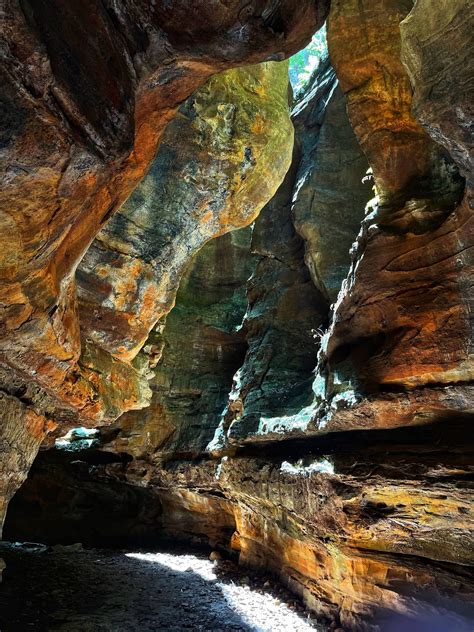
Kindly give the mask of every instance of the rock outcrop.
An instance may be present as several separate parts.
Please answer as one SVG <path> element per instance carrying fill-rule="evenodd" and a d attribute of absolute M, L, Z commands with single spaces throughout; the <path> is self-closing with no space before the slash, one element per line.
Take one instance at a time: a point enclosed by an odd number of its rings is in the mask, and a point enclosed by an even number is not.
<path fill-rule="evenodd" d="M 229 162 L 213 185 L 220 186 L 221 205 L 213 208 L 209 195 L 191 223 L 200 235 L 189 250 L 176 248 L 172 286 L 158 288 L 146 277 L 137 294 L 142 297 L 142 311 L 133 319 L 120 318 L 133 298 L 130 273 L 138 280 L 138 267 L 149 264 L 146 251 L 127 271 L 128 278 L 117 279 L 103 246 L 100 283 L 88 271 L 97 242 L 88 258 L 87 298 L 78 318 L 75 271 L 91 242 L 142 179 L 155 155 L 164 128 L 186 98 L 215 73 L 239 65 L 286 57 L 304 44 L 327 14 L 327 2 L 278 3 L 197 3 L 178 2 L 170 10 L 168 3 L 128 2 L 120 4 L 92 0 L 72 6 L 64 2 L 12 2 L 4 5 L 2 39 L 3 112 L 7 127 L 2 136 L 3 185 L 0 223 L 2 331 L 0 343 L 1 389 L 18 414 L 17 429 L 7 406 L 2 413 L 2 437 L 12 454 L 23 454 L 23 477 L 47 431 L 57 424 L 63 433 L 71 426 L 110 423 L 125 410 L 144 408 L 150 401 L 151 392 L 140 366 L 130 364 L 154 323 L 171 307 L 179 276 L 194 251 L 213 235 L 250 222 L 283 178 L 292 148 L 286 103 L 286 82 L 274 63 L 235 73 L 208 86 L 188 109 L 191 118 L 200 111 L 194 129 L 190 120 L 182 144 L 191 144 L 190 134 L 196 133 L 193 151 L 215 142 L 216 158 Z M 100 297 L 112 287 L 118 293 L 115 323 L 127 322 L 130 335 L 117 346 L 117 336 L 125 337 L 122 327 L 113 338 L 95 311 L 108 307 Z M 258 109 L 276 124 L 270 133 L 264 119 L 255 114 Z M 30 416 L 45 420 L 31 431 Z M 220 90 L 219 104 L 208 96 Z M 272 156 L 272 172 L 262 164 Z M 3 508 L 11 491 L 1 495 Z M 213 133 L 219 126 L 223 134 L 217 139 Z M 235 106 L 237 91 L 240 95 L 240 109 Z M 247 90 L 238 78 L 247 77 Z M 33 397 L 17 396 L 34 390 Z M 126 256 L 129 252 L 115 252 L 115 257 Z M 4 485 L 13 490 L 13 479 Z M 95 305 L 90 295 L 99 296 Z M 197 191 L 191 178 L 190 189 Z M 114 243 L 120 249 L 120 237 Z"/>
<path fill-rule="evenodd" d="M 402 43 L 402 59 L 410 77 L 414 92 L 412 107 L 412 112 L 426 130 L 435 140 L 446 148 L 472 189 L 472 109 L 473 79 L 470 65 L 471 39 L 471 31 L 474 20 L 474 9 L 468 0 L 455 0 L 440 7 L 430 0 L 419 0 L 405 19 L 400 24 Z"/>
<path fill-rule="evenodd" d="M 152 327 L 169 312 L 173 304 L 181 276 L 193 255 L 211 238 L 251 223 L 274 193 L 288 169 L 293 145 L 293 133 L 288 110 L 288 72 L 286 64 L 271 62 L 219 74 L 211 79 L 183 105 L 164 133 L 159 150 L 146 177 L 89 248 L 78 269 L 79 306 L 81 333 L 86 339 L 122 360 L 132 360 L 144 344 Z"/>
<path fill-rule="evenodd" d="M 422 232 L 439 223 L 452 211 L 462 194 L 462 183 L 452 167 L 452 159 L 426 133 L 411 112 L 412 90 L 409 77 L 402 63 L 401 56 L 400 22 L 408 13 L 412 5 L 411 1 L 397 0 L 388 3 L 351 0 L 336 0 L 332 2 L 328 25 L 328 43 L 332 61 L 342 89 L 347 96 L 349 116 L 355 133 L 372 169 L 378 196 L 378 212 L 379 224 L 398 232 Z M 357 46 L 349 46 L 356 40 Z"/>
<path fill-rule="evenodd" d="M 244 363 L 236 376 L 235 385 L 216 440 L 222 442 L 226 433 L 228 443 L 233 444 L 308 431 L 315 413 L 313 383 L 321 337 L 329 322 L 329 309 L 348 271 L 350 262 L 349 250 L 357 235 L 369 195 L 369 187 L 362 182 L 368 166 L 347 118 L 344 96 L 338 87 L 336 77 L 328 59 L 324 59 L 302 97 L 294 106 L 292 117 L 296 128 L 296 145 L 291 169 L 276 195 L 262 212 L 255 225 L 252 246 L 261 259 L 249 284 L 249 306 L 245 322 L 249 349 Z"/>
<path fill-rule="evenodd" d="M 348 630 L 377 630 L 398 620 L 398 625 L 429 625 L 434 617 L 445 620 L 446 629 L 467 630 L 474 614 L 472 572 L 472 466 L 474 442 L 468 422 L 457 422 L 402 430 L 355 432 L 297 441 L 287 439 L 245 450 L 221 460 L 171 461 L 160 467 L 149 466 L 144 459 L 126 463 L 125 456 L 92 450 L 72 453 L 42 452 L 27 482 L 11 504 L 5 528 L 6 536 L 62 543 L 80 541 L 89 544 L 144 544 L 161 540 L 202 542 L 239 554 L 240 563 L 273 572 L 323 617 Z"/>

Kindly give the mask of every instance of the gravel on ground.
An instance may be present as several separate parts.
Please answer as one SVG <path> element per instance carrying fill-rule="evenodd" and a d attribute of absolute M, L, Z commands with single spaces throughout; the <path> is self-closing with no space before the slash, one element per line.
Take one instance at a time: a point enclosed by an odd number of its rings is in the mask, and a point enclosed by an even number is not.
<path fill-rule="evenodd" d="M 296 598 L 270 578 L 241 569 L 230 560 L 209 560 L 208 555 L 166 551 L 141 551 L 84 549 L 79 545 L 68 547 L 47 547 L 43 545 L 1 543 L 0 556 L 6 560 L 7 565 L 0 590 L 0 631 L 5 632 L 24 630 L 82 632 L 118 632 L 162 630 L 173 632 L 188 630 L 208 631 L 307 632 L 323 629 Z"/>

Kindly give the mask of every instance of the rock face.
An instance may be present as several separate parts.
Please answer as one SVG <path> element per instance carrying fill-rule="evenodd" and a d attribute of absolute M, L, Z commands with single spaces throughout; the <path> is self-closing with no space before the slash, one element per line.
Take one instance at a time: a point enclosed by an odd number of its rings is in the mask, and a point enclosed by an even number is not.
<path fill-rule="evenodd" d="M 258 170 L 245 149 L 262 130 L 255 108 L 256 85 L 265 85 L 272 68 L 232 71 L 237 107 L 243 103 L 236 76 L 250 76 L 252 112 L 245 115 L 251 138 L 231 147 L 238 157 L 224 174 L 239 181 L 231 196 L 207 189 L 220 180 L 212 156 L 193 156 L 192 169 L 179 160 L 179 131 L 193 148 L 194 131 L 214 118 L 211 91 L 196 94 L 180 111 L 162 148 L 142 184 L 98 237 L 79 268 L 81 315 L 86 342 L 81 362 L 91 370 L 107 357 L 116 372 L 117 395 L 123 390 L 120 365 L 151 378 L 151 405 L 143 411 L 129 410 L 111 426 L 101 428 L 91 448 L 72 441 L 67 452 L 43 450 L 6 514 L 5 535 L 13 539 L 115 544 L 168 540 L 204 543 L 239 556 L 240 563 L 272 571 L 334 628 L 363 632 L 443 625 L 445 630 L 471 630 L 474 613 L 473 431 L 474 397 L 472 353 L 473 321 L 472 133 L 469 127 L 473 83 L 469 67 L 473 11 L 466 0 L 441 4 L 428 0 L 332 0 L 328 24 L 330 60 L 323 60 L 293 112 L 296 140 L 292 162 L 284 181 L 250 228 L 219 236 L 197 252 L 184 277 L 168 318 L 185 260 L 178 244 L 189 244 L 189 255 L 213 236 L 252 221 L 258 210 L 252 191 L 262 185 L 260 201 L 269 196 L 270 164 L 261 162 L 266 182 L 241 180 Z M 24 476 L 33 452 L 15 462 L 29 436 L 40 437 L 58 405 L 42 389 L 19 383 L 5 395 L 8 463 L 15 475 L 2 492 L 7 499 Z M 211 139 L 227 148 L 232 107 L 224 110 Z M 187 204 L 194 212 L 187 235 L 181 210 Z M 271 79 L 283 110 L 283 77 Z M 189 197 L 182 197 L 183 173 L 190 171 Z M 365 175 L 374 180 L 375 196 L 366 207 L 371 194 Z M 212 93 L 222 103 L 216 76 Z M 282 156 L 274 165 L 283 172 L 286 164 Z"/>
<path fill-rule="evenodd" d="M 20 399 L 1 393 L 0 398 L 0 404 L 2 412 L 2 423 L 0 427 L 0 444 L 2 448 L 2 459 L 0 465 L 0 529 L 2 529 L 8 503 L 16 491 L 24 481 L 46 432 L 48 423 L 45 417 L 37 414 L 33 408 L 22 403 Z"/>
<path fill-rule="evenodd" d="M 242 363 L 246 348 L 245 335 L 241 325 L 247 306 L 245 286 L 254 266 L 253 258 L 250 253 L 250 227 L 221 236 L 207 243 L 196 256 L 181 282 L 175 305 L 168 318 L 164 330 L 160 334 L 161 325 L 149 336 L 145 350 L 152 354 L 162 349 L 162 355 L 150 382 L 153 394 L 150 406 L 142 411 L 130 411 L 121 416 L 116 425 L 119 430 L 116 439 L 107 446 L 108 450 L 123 452 L 154 461 L 181 453 L 189 458 L 201 454 L 213 437 L 232 384 L 232 377 Z"/>
<path fill-rule="evenodd" d="M 239 553 L 241 563 L 273 572 L 317 612 L 349 630 L 375 630 L 393 623 L 399 613 L 407 618 L 397 625 L 429 624 L 433 616 L 446 618 L 446 629 L 468 630 L 474 611 L 472 600 L 473 525 L 471 484 L 474 441 L 468 422 L 455 424 L 427 426 L 408 430 L 355 432 L 296 442 L 288 439 L 216 461 L 174 461 L 160 467 L 147 467 L 143 459 L 125 466 L 119 455 L 109 457 L 98 451 L 75 452 L 66 458 L 57 451 L 41 454 L 20 494 L 16 495 L 11 504 L 5 528 L 5 536 L 46 541 L 118 544 L 151 542 L 156 538 L 210 543 Z"/>
<path fill-rule="evenodd" d="M 380 12 L 381 3 L 334 2 L 331 9 L 328 35 L 333 61 L 343 89 L 348 92 L 348 110 L 356 133 L 373 169 L 378 197 L 374 203 L 372 212 L 364 222 L 354 255 L 354 263 L 336 307 L 326 350 L 329 365 L 339 382 L 351 383 L 357 392 L 370 393 L 378 389 L 427 387 L 431 384 L 466 382 L 472 379 L 472 356 L 469 348 L 472 329 L 470 306 L 473 293 L 467 278 L 472 277 L 472 259 L 468 253 L 472 241 L 472 214 L 466 201 L 461 202 L 463 182 L 452 162 L 424 131 L 411 113 L 411 87 L 400 57 L 399 21 L 408 11 L 407 2 L 392 2 L 388 11 Z M 341 39 L 356 34 L 362 27 L 366 34 L 360 51 L 352 59 L 345 54 Z M 425 389 L 420 396 L 437 404 L 437 393 Z M 381 19 L 388 20 L 382 38 L 375 34 L 381 29 Z"/>
<path fill-rule="evenodd" d="M 119 5 L 94 1 L 72 7 L 61 1 L 50 3 L 7 3 L 5 16 L 3 69 L 6 83 L 3 102 L 8 129 L 5 139 L 2 227 L 2 302 L 4 306 L 1 363 L 27 380 L 33 379 L 66 406 L 80 411 L 84 418 L 113 418 L 115 411 L 109 413 L 88 367 L 75 369 L 80 351 L 80 334 L 76 310 L 74 271 L 93 238 L 140 181 L 152 159 L 165 124 L 171 119 L 178 105 L 212 74 L 229 66 L 252 63 L 274 56 L 281 58 L 300 47 L 326 15 L 326 3 L 303 2 L 296 7 L 290 2 L 246 4 L 244 11 L 240 3 L 193 3 L 190 27 L 188 2 L 179 2 L 170 9 L 168 3 L 128 2 Z M 96 34 L 95 44 L 84 46 L 91 31 Z"/>
<path fill-rule="evenodd" d="M 286 64 L 271 62 L 223 73 L 213 78 L 180 108 L 179 113 L 166 129 L 157 155 L 146 177 L 89 248 L 78 269 L 79 304 L 82 335 L 118 358 L 132 360 L 144 343 L 151 329 L 172 307 L 181 276 L 190 259 L 208 239 L 253 222 L 266 201 L 271 198 L 289 167 L 293 142 L 293 133 L 288 110 L 288 72 Z"/>
<path fill-rule="evenodd" d="M 248 350 L 244 362 L 235 378 L 234 388 L 219 430 L 211 447 L 215 450 L 226 434 L 231 441 L 246 437 L 280 424 L 282 417 L 297 413 L 312 401 L 312 373 L 316 360 L 317 348 L 314 333 L 325 317 L 327 308 L 325 299 L 313 284 L 304 261 L 304 246 L 291 221 L 290 212 L 297 165 L 296 152 L 293 165 L 278 192 L 256 221 L 252 237 L 252 251 L 260 258 L 248 286 L 249 307 L 245 316 Z"/>
<path fill-rule="evenodd" d="M 236 376 L 235 385 L 216 440 L 222 441 L 222 433 L 227 433 L 227 441 L 234 443 L 306 430 L 314 414 L 312 385 L 321 335 L 328 322 L 330 304 L 348 271 L 350 261 L 349 249 L 357 234 L 368 197 L 368 187 L 361 181 L 369 167 L 351 129 L 345 109 L 345 100 L 339 89 L 330 61 L 325 58 L 300 101 L 296 103 L 292 116 L 297 132 L 292 166 L 278 192 L 259 217 L 254 230 L 252 249 L 262 257 L 249 284 L 249 306 L 245 322 L 249 349 L 244 363 Z"/>
<path fill-rule="evenodd" d="M 332 4 L 328 24 L 328 41 L 331 58 L 343 91 L 347 94 L 349 115 L 355 133 L 372 168 L 379 199 L 378 209 L 379 223 L 401 232 L 421 232 L 432 224 L 441 222 L 454 207 L 462 194 L 462 184 L 452 171 L 450 158 L 436 145 L 411 113 L 412 91 L 410 80 L 401 60 L 401 46 L 399 24 L 413 6 L 411 0 L 399 0 L 380 2 L 335 0 Z M 356 48 L 347 44 L 357 40 Z"/>
<path fill-rule="evenodd" d="M 400 25 L 402 42 L 402 59 L 409 74 L 414 92 L 412 110 L 415 116 L 432 137 L 447 149 L 472 189 L 472 104 L 473 82 L 469 59 L 471 49 L 469 45 L 471 29 L 474 22 L 474 8 L 467 0 L 456 0 L 438 8 L 435 3 L 429 0 L 420 0 Z"/>
<path fill-rule="evenodd" d="M 473 305 L 474 295 L 472 283 L 474 260 L 472 253 L 474 243 L 473 204 L 474 199 L 472 118 L 474 89 L 473 77 L 467 61 L 470 49 L 471 30 L 474 25 L 474 9 L 469 2 L 459 0 L 429 14 L 429 19 L 426 23 L 421 15 L 434 9 L 432 2 L 419 2 L 401 24 L 402 44 L 402 58 L 412 81 L 414 92 L 413 111 L 429 134 L 449 152 L 466 180 L 464 199 L 456 210 L 455 239 L 445 240 L 446 253 L 450 255 L 451 277 L 457 276 L 456 299 L 462 306 L 456 309 L 460 329 L 454 335 L 452 362 L 453 369 L 448 370 L 448 376 L 453 375 L 452 381 L 472 381 L 474 373 L 473 349 Z M 451 72 L 455 63 L 456 73 Z"/>
<path fill-rule="evenodd" d="M 350 264 L 350 249 L 359 231 L 365 208 L 370 196 L 370 186 L 363 181 L 369 167 L 367 160 L 358 143 L 346 112 L 347 104 L 328 59 L 324 61 L 300 100 L 295 106 L 292 115 L 301 152 L 296 183 L 293 194 L 292 213 L 295 226 L 305 243 L 305 261 L 314 283 L 330 304 L 335 301 Z"/>
<path fill-rule="evenodd" d="M 110 423 L 124 411 L 147 407 L 152 396 L 140 362 L 130 364 L 154 323 L 171 308 L 179 278 L 193 253 L 211 236 L 250 222 L 283 179 L 291 154 L 291 126 L 288 119 L 286 72 L 272 63 L 229 74 L 208 84 L 190 105 L 176 122 L 182 135 L 173 139 L 200 155 L 187 162 L 181 146 L 174 176 L 178 178 L 189 168 L 187 186 L 192 193 L 182 197 L 181 219 L 164 227 L 158 244 L 155 231 L 133 259 L 131 226 L 134 218 L 140 223 L 147 211 L 134 205 L 136 218 L 127 206 L 118 219 L 118 236 L 106 238 L 102 233 L 93 246 L 78 276 L 83 286 L 80 315 L 77 310 L 76 269 L 92 241 L 134 189 L 153 160 L 163 130 L 180 104 L 212 75 L 229 67 L 286 57 L 306 42 L 327 12 L 327 3 L 246 3 L 193 3 L 189 26 L 189 2 L 176 2 L 171 13 L 167 3 L 126 2 L 119 5 L 94 0 L 72 7 L 60 0 L 54 3 L 10 2 L 4 7 L 2 37 L 3 114 L 8 127 L 2 137 L 3 184 L 0 216 L 1 388 L 7 399 L 34 390 L 25 412 L 18 412 L 21 439 L 7 406 L 2 413 L 2 436 L 12 454 L 23 453 L 23 478 L 47 430 L 58 424 L 64 433 L 70 426 Z M 198 195 L 199 177 L 220 190 L 217 197 Z M 171 239 L 171 251 L 157 268 L 156 253 Z M 101 262 L 97 278 L 92 272 L 97 248 Z M 116 317 L 106 325 L 110 301 L 115 305 Z M 46 420 L 33 429 L 30 419 L 31 414 Z M 0 496 L 3 508 L 12 491 Z M 157 279 L 169 267 L 170 279 Z M 13 410 L 25 410 L 20 397 Z M 162 161 L 171 160 L 169 143 Z M 214 152 L 215 163 L 206 158 L 206 151 Z M 278 124 L 270 129 L 263 116 Z M 134 233 L 136 242 L 141 240 L 139 227 Z M 150 180 L 160 165 L 153 164 Z M 271 172 L 263 163 L 272 159 Z M 13 491 L 13 479 L 4 486 Z M 129 241 L 127 250 L 121 228 Z"/>

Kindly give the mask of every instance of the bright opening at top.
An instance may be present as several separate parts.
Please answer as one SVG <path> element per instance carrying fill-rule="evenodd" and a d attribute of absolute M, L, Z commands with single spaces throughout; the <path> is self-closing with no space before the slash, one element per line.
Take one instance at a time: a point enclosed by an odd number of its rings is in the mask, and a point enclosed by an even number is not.
<path fill-rule="evenodd" d="M 315 33 L 311 41 L 306 47 L 290 58 L 289 69 L 289 75 L 291 84 L 295 95 L 303 90 L 312 74 L 319 64 L 320 60 L 327 56 L 328 51 L 327 47 L 326 30 L 325 24 L 320 30 Z"/>

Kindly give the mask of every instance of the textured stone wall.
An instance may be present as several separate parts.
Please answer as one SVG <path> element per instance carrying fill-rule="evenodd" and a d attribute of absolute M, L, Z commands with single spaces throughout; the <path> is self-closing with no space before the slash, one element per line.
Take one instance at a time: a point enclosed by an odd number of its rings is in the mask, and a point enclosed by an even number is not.
<path fill-rule="evenodd" d="M 121 416 L 115 425 L 120 430 L 114 442 L 107 446 L 108 450 L 125 452 L 134 456 L 157 461 L 180 453 L 190 458 L 201 454 L 213 437 L 225 406 L 235 371 L 240 367 L 246 350 L 245 333 L 241 325 L 247 306 L 245 287 L 255 263 L 250 252 L 251 228 L 246 228 L 222 236 L 211 241 L 199 251 L 180 283 L 175 306 L 168 317 L 163 332 L 159 333 L 161 326 L 149 336 L 145 349 L 152 354 L 154 350 L 162 349 L 161 359 L 154 369 L 150 383 L 153 393 L 150 406 L 143 411 L 131 411 Z"/>
<path fill-rule="evenodd" d="M 22 2 L 11 0 L 4 5 L 2 36 L 2 74 L 6 85 L 2 99 L 7 125 L 4 137 L 1 231 L 1 273 L 2 333 L 0 361 L 17 379 L 32 380 L 58 399 L 58 409 L 63 405 L 77 411 L 85 419 L 114 419 L 117 409 L 108 410 L 109 397 L 103 384 L 111 376 L 97 372 L 86 363 L 77 367 L 81 346 L 76 304 L 75 269 L 94 238 L 139 183 L 151 163 L 164 128 L 176 112 L 176 108 L 210 76 L 227 68 L 271 59 L 283 59 L 304 44 L 327 13 L 327 2 L 245 2 L 237 0 L 228 3 L 179 1 L 170 9 L 168 2 L 126 1 L 119 4 L 94 0 L 73 4 L 60 0 L 52 2 Z M 135 391 L 129 396 L 129 407 L 141 406 Z M 128 381 L 135 382 L 132 372 Z"/>
<path fill-rule="evenodd" d="M 298 151 L 295 151 L 293 164 L 278 192 L 257 219 L 252 237 L 252 251 L 259 259 L 248 285 L 248 307 L 244 321 L 248 350 L 244 361 L 235 377 L 233 390 L 218 433 L 212 446 L 213 450 L 227 440 L 231 442 L 269 431 L 281 432 L 282 418 L 296 414 L 312 401 L 312 373 L 316 362 L 317 346 L 315 331 L 322 324 L 327 312 L 326 299 L 313 284 L 304 260 L 304 243 L 296 232 L 290 216 L 291 204 L 295 182 Z"/>
<path fill-rule="evenodd" d="M 286 104 L 286 75 L 272 63 L 233 73 L 214 82 L 211 76 L 229 68 L 271 60 L 282 60 L 305 44 L 327 15 L 328 2 L 226 2 L 176 2 L 171 11 L 168 2 L 41 2 L 10 0 L 2 8 L 2 117 L 6 124 L 2 134 L 2 195 L 0 211 L 0 386 L 5 405 L 0 410 L 1 438 L 5 446 L 0 489 L 1 522 L 9 497 L 24 478 L 42 440 L 55 427 L 59 435 L 72 426 L 111 423 L 124 411 L 147 407 L 151 397 L 144 361 L 132 362 L 155 322 L 170 309 L 180 277 L 193 253 L 211 236 L 250 222 L 283 178 L 291 155 L 291 133 Z M 192 173 L 188 182 L 195 195 L 181 201 L 189 223 L 181 222 L 184 232 L 196 229 L 192 248 L 174 243 L 175 258 L 164 262 L 161 272 L 151 265 L 145 243 L 136 259 L 119 238 L 100 251 L 101 268 L 96 279 L 88 267 L 98 242 L 85 261 L 81 279 L 88 273 L 86 293 L 79 313 L 75 272 L 93 240 L 132 193 L 151 165 L 166 124 L 173 118 L 178 107 L 209 78 L 210 82 L 188 107 L 189 126 L 180 125 L 182 148 L 215 151 L 215 158 L 228 161 L 220 182 L 213 164 L 180 162 L 181 170 L 208 169 L 208 186 L 220 187 L 220 206 L 213 208 L 214 199 L 197 195 Z M 106 326 L 111 290 L 118 316 Z M 157 288 L 157 278 L 166 268 L 173 280 Z M 161 235 L 165 240 L 180 230 L 168 225 Z M 255 114 L 257 109 L 278 124 L 270 129 L 265 119 Z M 129 265 L 121 279 L 115 269 Z M 208 98 L 220 90 L 219 104 Z M 272 157 L 272 169 L 263 166 Z"/>
<path fill-rule="evenodd" d="M 348 111 L 356 134 L 373 170 L 378 195 L 363 225 L 354 254 L 354 262 L 344 288 L 338 299 L 326 349 L 328 363 L 337 380 L 350 382 L 354 390 L 365 394 L 380 390 L 422 388 L 421 397 L 436 408 L 439 401 L 438 392 L 429 385 L 464 383 L 472 380 L 472 355 L 469 347 L 472 330 L 470 304 L 472 292 L 468 278 L 472 276 L 472 260 L 468 251 L 472 243 L 472 214 L 463 196 L 464 182 L 451 158 L 424 130 L 411 112 L 412 91 L 408 75 L 402 63 L 399 22 L 407 15 L 411 2 L 332 3 L 328 32 L 331 55 L 343 89 L 348 93 Z M 357 36 L 363 43 L 355 56 L 348 56 L 342 40 Z M 460 89 L 461 104 L 466 99 Z M 461 397 L 461 410 L 466 401 Z"/>
<path fill-rule="evenodd" d="M 211 79 L 183 105 L 165 132 L 157 155 L 146 177 L 89 248 L 78 269 L 79 305 L 82 336 L 118 358 L 132 360 L 144 344 L 152 327 L 171 310 L 182 274 L 193 255 L 211 238 L 251 223 L 274 193 L 288 169 L 293 143 L 293 131 L 288 112 L 288 72 L 286 64 L 271 62 L 223 73 Z"/>
<path fill-rule="evenodd" d="M 366 157 L 358 143 L 347 114 L 347 104 L 328 58 L 312 79 L 301 99 L 294 106 L 292 116 L 301 153 L 292 202 L 292 215 L 296 230 L 303 238 L 305 245 L 305 261 L 314 283 L 330 304 L 335 302 L 350 265 L 350 249 L 360 229 L 360 225 L 365 213 L 365 207 L 372 194 L 371 186 L 365 177 L 369 168 Z"/>
<path fill-rule="evenodd" d="M 143 412 L 128 412 L 112 427 L 102 429 L 94 447 L 69 453 L 44 451 L 8 511 L 5 532 L 15 538 L 111 543 L 158 538 L 203 542 L 239 555 L 240 563 L 272 571 L 335 628 L 375 632 L 395 624 L 401 628 L 443 620 L 448 630 L 471 630 L 474 617 L 473 595 L 474 533 L 472 497 L 474 388 L 472 384 L 473 243 L 472 214 L 472 80 L 470 62 L 473 11 L 467 0 L 440 3 L 429 0 L 332 0 L 328 24 L 330 61 L 323 61 L 293 113 L 297 140 L 287 177 L 255 222 L 249 247 L 249 230 L 219 237 L 204 246 L 185 275 L 169 318 L 160 321 L 131 365 L 136 372 L 151 366 L 152 405 Z M 179 232 L 181 219 L 170 206 L 166 227 L 155 230 L 149 199 L 169 199 L 158 187 L 165 163 L 157 161 L 141 186 L 94 244 L 82 267 L 81 309 L 92 349 L 112 352 L 115 362 L 135 355 L 133 305 L 142 316 L 139 336 L 146 336 L 156 316 L 147 320 L 144 287 L 169 286 L 160 317 L 172 306 L 180 273 L 170 280 L 157 265 L 155 245 L 172 274 L 181 267 L 179 248 L 167 252 L 162 241 Z M 216 200 L 216 228 L 190 241 L 193 251 L 213 235 L 237 225 L 226 221 L 227 202 Z M 105 314 L 114 291 L 120 306 L 111 319 L 119 335 L 85 313 L 87 301 Z M 193 200 L 209 200 L 208 177 L 200 173 L 188 187 Z M 23 419 L 36 400 L 52 406 L 43 391 L 25 392 L 19 384 Z M 186 104 L 176 119 L 183 129 L 196 120 L 191 114 L 197 99 Z M 223 115 L 214 133 L 219 140 L 229 121 Z M 127 267 L 130 254 L 139 272 L 129 279 Z M 245 166 L 240 161 L 232 167 L 241 179 Z M 252 273 L 245 301 L 243 282 L 251 269 Z M 103 264 L 108 285 L 98 283 Z M 250 210 L 243 223 L 253 220 L 253 196 Z M 45 419 L 33 420 L 42 434 Z M 152 260 L 151 275 L 141 274 Z M 152 224 L 154 238 L 146 242 Z M 109 252 L 102 262 L 100 248 Z"/>

